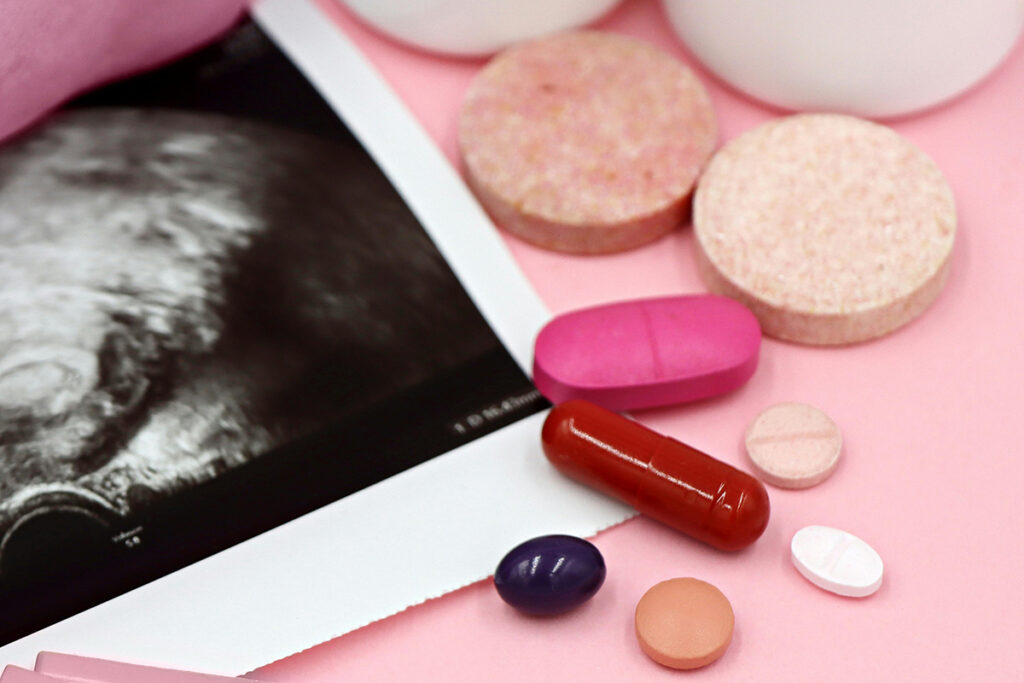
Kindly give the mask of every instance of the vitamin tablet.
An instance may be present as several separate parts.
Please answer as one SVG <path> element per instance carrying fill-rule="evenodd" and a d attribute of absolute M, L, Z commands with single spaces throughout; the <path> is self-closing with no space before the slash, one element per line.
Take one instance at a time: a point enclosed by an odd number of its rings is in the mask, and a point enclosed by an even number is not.
<path fill-rule="evenodd" d="M 864 541 L 845 531 L 825 526 L 809 526 L 801 529 L 794 535 L 791 544 L 791 556 L 794 566 L 808 581 L 825 590 L 847 597 L 864 597 L 872 594 L 880 588 L 883 576 L 883 563 L 878 553 Z"/>
<path fill-rule="evenodd" d="M 549 414 L 542 429 L 542 447 L 549 461 L 563 474 L 625 502 L 644 514 L 721 550 L 733 551 L 747 547 L 762 535 L 770 519 L 770 502 L 764 486 L 752 476 L 680 442 L 657 433 L 634 421 L 584 400 L 573 400 L 556 406 Z"/>
<path fill-rule="evenodd" d="M 606 568 L 602 555 L 594 545 L 584 539 L 567 535 L 549 535 L 532 539 L 513 548 L 500 562 L 495 572 L 494 583 L 498 593 L 505 602 L 525 613 L 539 615 L 559 614 L 574 609 L 591 598 L 599 590 L 606 576 Z"/>
<path fill-rule="evenodd" d="M 695 578 L 677 578 L 659 583 L 647 591 L 637 604 L 635 616 L 635 631 L 641 649 L 653 660 L 665 666 L 677 669 L 694 669 L 707 665 L 721 657 L 729 646 L 734 628 L 734 613 L 728 600 L 715 586 Z"/>
<path fill-rule="evenodd" d="M 586 399 L 610 410 L 628 410 L 683 403 L 726 393 L 743 385 L 756 370 L 761 338 L 758 322 L 751 312 L 733 299 L 712 295 L 699 295 L 636 300 L 603 305 L 560 315 L 543 327 L 535 343 L 533 378 L 538 390 L 555 404 L 576 398 Z"/>
<path fill-rule="evenodd" d="M 771 406 L 759 414 L 747 429 L 745 445 L 755 473 L 763 481 L 782 488 L 800 489 L 816 485 L 830 476 L 838 464 L 842 448 L 842 437 L 839 429 L 830 417 L 815 407 L 801 403 L 788 402 Z"/>
<path fill-rule="evenodd" d="M 766 335 L 809 344 L 844 344 L 884 335 L 917 317 L 935 300 L 946 281 L 957 221 L 952 192 L 938 167 L 918 149 L 888 128 L 849 116 L 834 114 L 807 114 L 774 120 L 748 132 L 726 145 L 711 161 L 694 197 L 694 224 L 699 274 L 711 291 L 738 299 L 755 312 Z"/>
<path fill-rule="evenodd" d="M 476 77 L 462 105 L 458 131 L 459 147 L 468 184 L 499 226 L 543 248 L 576 253 L 599 253 L 620 251 L 648 243 L 672 230 L 683 220 L 692 186 L 713 150 L 717 136 L 716 123 L 708 95 L 693 73 L 682 63 L 649 44 L 620 35 L 591 31 L 577 31 L 553 35 L 513 47 L 495 57 Z"/>

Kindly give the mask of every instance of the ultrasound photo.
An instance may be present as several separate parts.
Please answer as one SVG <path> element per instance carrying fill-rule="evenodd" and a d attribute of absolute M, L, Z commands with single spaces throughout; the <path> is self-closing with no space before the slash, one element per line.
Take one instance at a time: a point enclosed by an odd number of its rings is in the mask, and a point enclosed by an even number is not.
<path fill-rule="evenodd" d="M 0 642 L 7 642 L 396 473 L 542 408 L 544 402 L 489 328 L 429 238 L 384 175 L 290 64 L 255 27 L 247 24 L 226 41 L 178 64 L 89 96 L 0 149 Z M 502 419 L 468 427 L 462 417 L 503 404 Z"/>

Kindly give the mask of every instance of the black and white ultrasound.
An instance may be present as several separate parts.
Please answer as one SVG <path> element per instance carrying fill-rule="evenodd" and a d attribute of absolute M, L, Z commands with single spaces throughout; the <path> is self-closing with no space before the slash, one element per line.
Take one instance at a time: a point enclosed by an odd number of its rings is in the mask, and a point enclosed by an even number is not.
<path fill-rule="evenodd" d="M 178 63 L 87 95 L 0 148 L 0 643 L 7 642 L 384 479 L 544 407 L 542 399 L 490 329 L 430 239 L 390 183 L 314 90 L 255 26 L 246 23 L 224 41 Z M 502 403 L 516 407 L 499 419 L 467 430 L 459 418 Z"/>

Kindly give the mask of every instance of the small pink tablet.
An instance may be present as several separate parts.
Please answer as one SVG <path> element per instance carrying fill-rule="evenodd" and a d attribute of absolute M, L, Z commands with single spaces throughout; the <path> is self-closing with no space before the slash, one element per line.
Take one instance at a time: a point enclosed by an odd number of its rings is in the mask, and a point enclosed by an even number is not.
<path fill-rule="evenodd" d="M 714 295 L 696 295 L 626 301 L 579 310 L 556 317 L 543 328 L 536 341 L 533 374 L 538 389 L 552 402 L 559 403 L 572 399 L 585 399 L 615 412 L 688 402 L 725 393 L 743 385 L 756 370 L 761 337 L 757 320 L 749 310 L 732 299 Z"/>
<path fill-rule="evenodd" d="M 57 677 L 61 680 L 76 683 L 224 683 L 233 682 L 240 679 L 226 676 L 179 671 L 168 669 L 51 652 L 41 652 L 37 657 L 35 668 L 37 672 Z M 31 683 L 27 678 L 23 683 Z"/>
<path fill-rule="evenodd" d="M 843 442 L 839 428 L 830 417 L 815 407 L 802 403 L 788 402 L 771 406 L 760 413 L 748 428 L 745 438 L 745 445 L 756 475 L 764 481 L 778 487 L 796 489 L 811 487 L 827 479 L 835 469 L 839 461 Z"/>

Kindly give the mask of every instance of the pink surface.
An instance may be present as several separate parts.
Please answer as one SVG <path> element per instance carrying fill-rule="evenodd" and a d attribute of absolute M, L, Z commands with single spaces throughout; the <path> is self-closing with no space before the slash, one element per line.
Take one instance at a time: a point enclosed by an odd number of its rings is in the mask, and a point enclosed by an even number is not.
<path fill-rule="evenodd" d="M 4 668 L 2 676 L 0 676 L 0 682 L 5 683 L 65 683 L 64 679 L 57 678 L 41 674 L 12 665 Z"/>
<path fill-rule="evenodd" d="M 227 683 L 238 679 L 223 676 L 188 672 L 59 653 L 41 652 L 37 658 L 35 666 L 36 671 L 74 683 Z"/>
<path fill-rule="evenodd" d="M 64 0 L 0 0 L 0 140 L 21 129 L 67 99 L 95 85 L 160 64 L 199 46 L 226 30 L 240 18 L 249 0 L 92 0 L 83 3 Z"/>
<path fill-rule="evenodd" d="M 818 405 L 842 426 L 846 440 L 843 460 L 832 477 L 812 490 L 772 492 L 772 520 L 763 538 L 746 551 L 724 554 L 650 521 L 636 518 L 593 539 L 607 560 L 608 580 L 592 601 L 565 617 L 539 620 L 517 615 L 484 581 L 258 671 L 268 681 L 521 680 L 679 680 L 680 675 L 652 664 L 638 649 L 632 630 L 633 607 L 648 586 L 674 576 L 696 576 L 717 585 L 729 598 L 737 615 L 734 641 L 721 661 L 684 676 L 695 681 L 1009 680 L 1024 671 L 1020 624 L 1024 613 L 1024 529 L 1021 401 L 1024 396 L 1024 119 L 1021 102 L 1024 79 L 1024 50 L 1019 43 L 1007 62 L 976 90 L 942 108 L 891 124 L 939 163 L 955 191 L 961 224 L 946 290 L 921 318 L 884 339 L 846 348 L 812 348 L 765 340 L 757 373 L 742 390 L 715 400 L 639 414 L 642 422 L 744 469 L 744 427 L 765 406 L 788 399 Z M 628 297 L 700 292 L 689 227 L 640 250 L 615 256 L 575 257 L 544 252 L 509 238 L 510 249 L 555 313 Z M 398 47 L 361 28 L 335 9 L 336 21 L 361 45 L 453 160 L 459 99 L 482 62 L 448 60 Z M 886 584 L 872 597 L 856 602 L 825 593 L 806 582 L 790 564 L 788 543 L 795 531 L 808 524 L 836 525 L 870 541 L 886 563 Z M 599 24 L 604 28 L 649 39 L 692 63 L 670 31 L 657 2 L 631 0 Z M 777 114 L 728 90 L 698 70 L 709 87 L 725 140 Z"/>
<path fill-rule="evenodd" d="M 752 313 L 734 300 L 716 295 L 694 295 L 631 300 L 577 310 L 557 316 L 542 329 L 535 342 L 533 376 L 538 389 L 555 404 L 576 398 L 586 399 L 610 410 L 623 411 L 679 404 L 723 394 L 741 387 L 756 370 L 761 339 L 760 328 Z"/>

